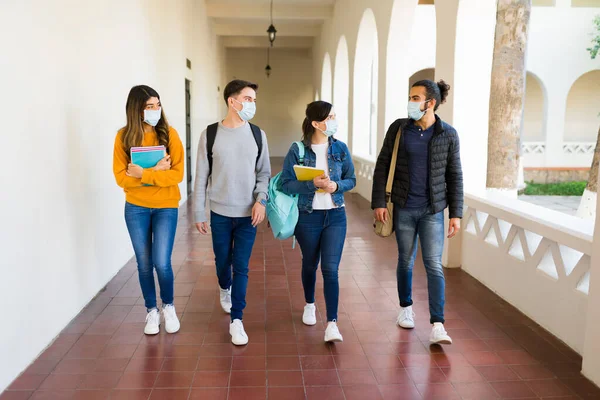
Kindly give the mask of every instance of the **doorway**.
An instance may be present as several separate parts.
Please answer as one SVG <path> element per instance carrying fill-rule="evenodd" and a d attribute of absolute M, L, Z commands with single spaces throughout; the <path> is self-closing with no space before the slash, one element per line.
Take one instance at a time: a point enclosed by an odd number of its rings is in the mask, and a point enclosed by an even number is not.
<path fill-rule="evenodd" d="M 186 180 L 187 188 L 187 196 L 189 197 L 192 192 L 192 158 L 191 145 L 192 141 L 191 126 L 191 83 L 189 79 L 185 79 L 185 104 L 186 126 L 186 158 L 187 182 Z"/>

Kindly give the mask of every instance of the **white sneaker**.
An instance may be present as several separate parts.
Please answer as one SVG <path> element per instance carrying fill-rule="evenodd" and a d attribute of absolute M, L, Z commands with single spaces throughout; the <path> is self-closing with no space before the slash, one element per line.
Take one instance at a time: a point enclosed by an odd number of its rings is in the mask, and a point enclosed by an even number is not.
<path fill-rule="evenodd" d="M 325 342 L 342 342 L 343 338 L 341 334 L 338 329 L 336 321 L 331 321 L 330 323 L 329 321 L 325 332 L 325 336 L 324 338 Z"/>
<path fill-rule="evenodd" d="M 154 308 L 147 314 L 146 321 L 146 325 L 144 331 L 145 335 L 155 335 L 159 333 L 160 329 L 159 330 L 160 324 L 160 315 L 158 309 Z"/>
<path fill-rule="evenodd" d="M 163 314 L 165 322 L 165 326 L 166 332 L 171 334 L 179 331 L 180 327 L 180 323 L 178 318 L 176 312 L 174 305 L 166 305 L 163 309 Z"/>
<path fill-rule="evenodd" d="M 236 318 L 230 325 L 230 334 L 232 338 L 232 342 L 234 345 L 241 346 L 248 344 L 248 337 L 244 329 L 242 321 Z"/>
<path fill-rule="evenodd" d="M 442 323 L 434 323 L 431 333 L 430 338 L 430 343 L 435 344 L 452 344 L 452 340 L 446 331 Z"/>
<path fill-rule="evenodd" d="M 227 289 L 221 289 L 220 287 L 220 303 L 222 307 L 222 309 L 228 314 L 232 313 L 231 312 L 232 303 L 231 296 L 231 288 Z"/>
<path fill-rule="evenodd" d="M 412 305 L 407 307 L 401 307 L 401 309 L 397 321 L 398 326 L 407 329 L 411 329 L 415 327 L 415 323 L 414 321 L 415 313 L 413 312 Z"/>
<path fill-rule="evenodd" d="M 302 320 L 305 325 L 311 326 L 316 325 L 317 322 L 316 317 L 316 308 L 314 304 L 306 304 L 304 308 L 304 312 L 303 315 Z"/>

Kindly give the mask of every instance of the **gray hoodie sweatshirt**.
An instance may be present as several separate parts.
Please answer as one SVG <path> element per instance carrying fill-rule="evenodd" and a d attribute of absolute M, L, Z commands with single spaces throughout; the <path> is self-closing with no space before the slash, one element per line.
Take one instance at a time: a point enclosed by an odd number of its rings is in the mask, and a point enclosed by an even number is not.
<path fill-rule="evenodd" d="M 213 165 L 212 176 L 209 177 L 209 166 L 207 154 L 207 137 L 206 130 L 202 132 L 198 146 L 196 172 L 196 179 L 193 197 L 194 217 L 196 222 L 207 222 L 206 203 L 207 197 L 210 203 L 210 211 L 228 217 L 249 217 L 252 213 L 252 208 L 256 202 L 267 198 L 269 180 L 271 176 L 271 167 L 266 135 L 262 130 L 262 151 L 257 163 L 258 148 L 250 127 L 248 123 L 234 129 L 228 128 L 219 123 L 213 150 Z"/>

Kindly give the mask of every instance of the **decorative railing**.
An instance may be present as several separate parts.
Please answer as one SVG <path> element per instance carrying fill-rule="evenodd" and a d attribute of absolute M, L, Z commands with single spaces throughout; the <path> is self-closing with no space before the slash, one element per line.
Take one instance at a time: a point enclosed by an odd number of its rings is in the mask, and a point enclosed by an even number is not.
<path fill-rule="evenodd" d="M 546 143 L 544 142 L 523 142 L 522 145 L 522 151 L 524 155 L 533 154 L 545 154 L 546 148 Z"/>
<path fill-rule="evenodd" d="M 463 269 L 581 354 L 583 348 L 590 277 L 590 258 L 592 245 L 593 221 L 588 221 L 513 199 L 491 194 L 476 196 L 468 194 L 465 198 L 466 206 L 462 247 L 462 265 Z"/>
<path fill-rule="evenodd" d="M 363 197 L 370 201 L 371 197 L 372 182 L 375 166 L 375 162 L 370 160 L 365 159 L 359 156 L 353 155 L 353 160 L 355 168 L 355 172 L 357 179 L 357 183 L 356 187 L 354 191 L 358 193 Z"/>
<path fill-rule="evenodd" d="M 562 147 L 564 154 L 583 155 L 588 155 L 594 153 L 596 142 L 565 142 Z"/>

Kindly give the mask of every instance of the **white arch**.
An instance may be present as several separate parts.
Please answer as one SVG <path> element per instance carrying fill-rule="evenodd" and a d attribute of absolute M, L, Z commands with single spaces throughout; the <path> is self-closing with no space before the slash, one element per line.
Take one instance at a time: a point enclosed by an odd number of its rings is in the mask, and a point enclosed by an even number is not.
<path fill-rule="evenodd" d="M 375 160 L 377 151 L 378 95 L 378 37 L 375 17 L 372 9 L 366 9 L 364 13 L 359 27 L 356 48 L 354 72 L 353 117 L 353 153 L 369 160 Z"/>
<path fill-rule="evenodd" d="M 521 138 L 523 142 L 532 141 L 545 141 L 546 137 L 547 115 L 548 104 L 547 97 L 547 90 L 542 80 L 535 74 L 527 70 L 526 79 L 526 90 L 524 110 L 523 123 L 521 134 Z"/>
<path fill-rule="evenodd" d="M 567 98 L 566 116 L 565 121 L 564 141 L 572 141 L 595 142 L 597 137 L 599 121 L 598 115 L 600 108 L 600 69 L 587 72 L 578 78 L 572 85 Z"/>
<path fill-rule="evenodd" d="M 390 27 L 388 36 L 386 68 L 386 96 L 385 123 L 386 127 L 396 119 L 405 115 L 404 111 L 407 106 L 409 92 L 406 83 L 411 75 L 408 66 L 406 54 L 407 54 L 410 41 L 410 36 L 415 18 L 418 0 L 395 0 L 393 4 Z"/>
<path fill-rule="evenodd" d="M 325 53 L 322 70 L 321 89 L 321 100 L 328 102 L 332 102 L 332 74 L 331 59 L 329 53 Z"/>
<path fill-rule="evenodd" d="M 335 58 L 334 75 L 333 102 L 337 116 L 339 126 L 336 138 L 346 143 L 348 142 L 348 118 L 349 96 L 349 63 L 347 42 L 345 36 L 341 36 L 338 45 Z"/>

